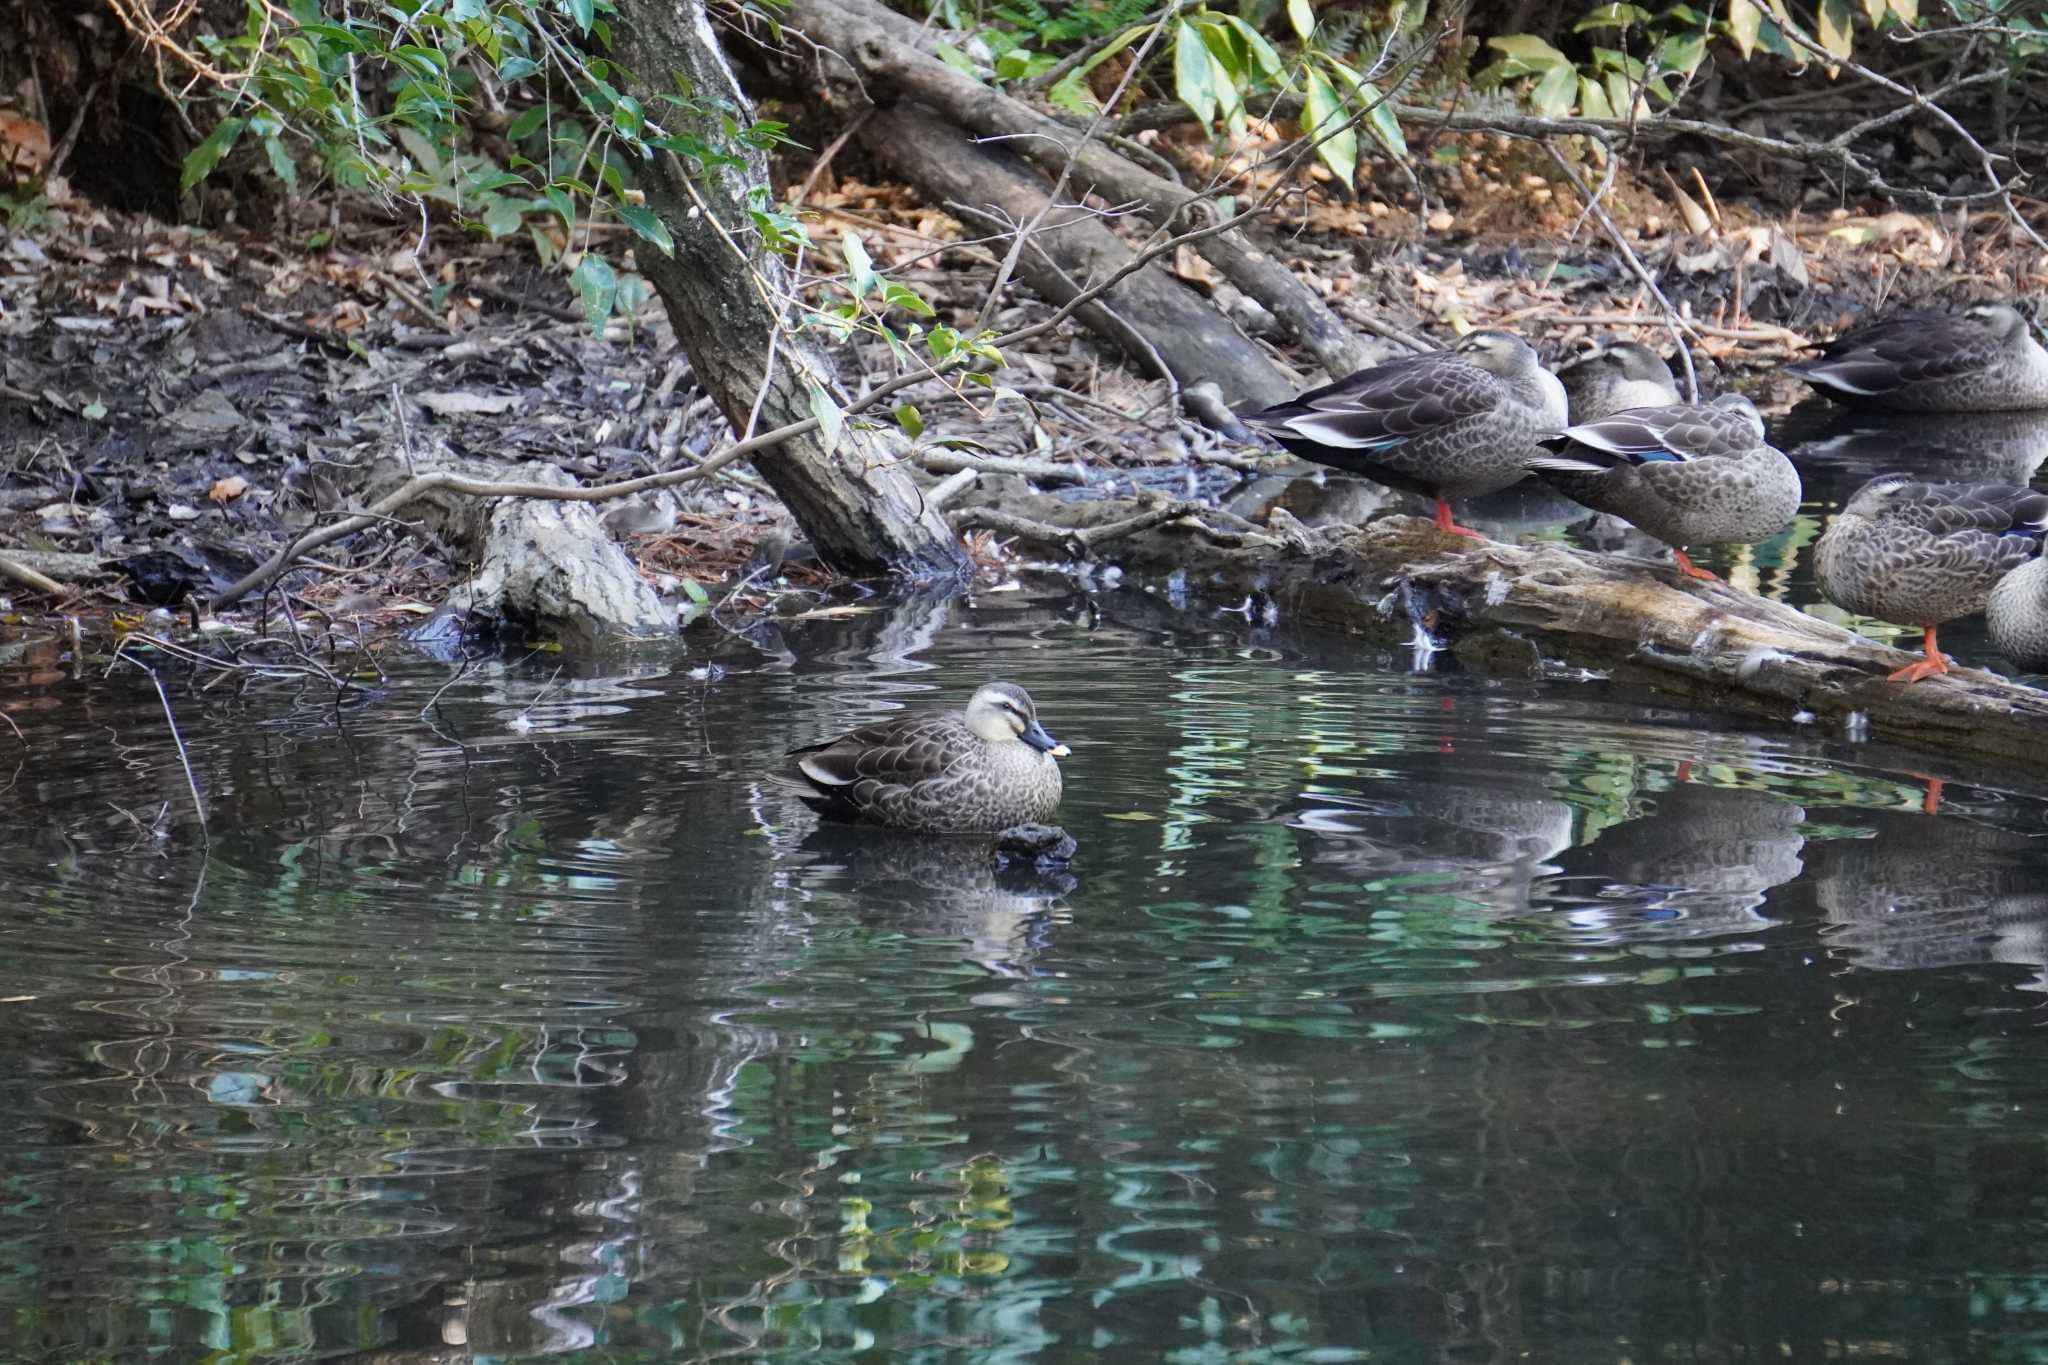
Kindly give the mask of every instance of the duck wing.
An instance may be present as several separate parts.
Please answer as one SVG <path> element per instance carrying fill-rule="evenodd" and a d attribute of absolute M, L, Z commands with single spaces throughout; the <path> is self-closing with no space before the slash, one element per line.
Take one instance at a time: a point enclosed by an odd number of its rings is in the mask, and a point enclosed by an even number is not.
<path fill-rule="evenodd" d="M 1364 370 L 1248 416 L 1244 421 L 1286 443 L 1292 441 L 1339 449 L 1367 451 L 1390 449 L 1431 431 L 1489 411 L 1510 397 L 1505 385 L 1493 375 L 1444 351 L 1402 359 Z"/>
<path fill-rule="evenodd" d="M 1635 465 L 1678 463 L 1740 455 L 1759 443 L 1752 423 L 1739 413 L 1707 405 L 1677 404 L 1655 407 L 1627 409 L 1588 423 L 1579 424 L 1541 442 L 1547 453 L 1530 459 L 1529 468 L 1540 470 L 1595 472 Z"/>
<path fill-rule="evenodd" d="M 952 717 L 901 716 L 854 730 L 831 741 L 788 751 L 796 773 L 820 795 L 851 796 L 855 788 L 870 782 L 888 786 L 907 786 L 942 775 L 968 756 L 976 738 Z"/>
<path fill-rule="evenodd" d="M 1988 354 L 1983 334 L 1961 326 L 1947 314 L 1921 313 L 1900 315 L 1851 332 L 1826 343 L 1819 357 L 1788 364 L 1787 372 L 1808 382 L 1856 395 L 1878 396 L 1906 386 L 1956 378 L 1983 366 Z"/>
<path fill-rule="evenodd" d="M 1893 493 L 1893 506 L 1908 512 L 1919 523 L 1941 535 L 1975 532 L 2040 539 L 2048 528 L 2048 495 L 2020 486 L 1993 483 L 1975 484 L 1907 483 Z"/>

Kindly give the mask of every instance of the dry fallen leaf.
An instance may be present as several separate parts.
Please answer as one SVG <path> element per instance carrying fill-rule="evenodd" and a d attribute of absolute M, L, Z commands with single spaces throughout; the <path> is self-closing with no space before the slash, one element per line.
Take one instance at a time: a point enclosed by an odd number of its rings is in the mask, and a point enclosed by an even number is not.
<path fill-rule="evenodd" d="M 213 485 L 208 495 L 211 500 L 218 504 L 224 504 L 242 496 L 249 487 L 248 480 L 240 476 L 231 476 L 219 480 Z"/>
<path fill-rule="evenodd" d="M 41 124 L 8 110 L 0 110 L 0 166 L 11 175 L 34 176 L 48 163 L 52 153 L 52 146 L 47 132 Z"/>

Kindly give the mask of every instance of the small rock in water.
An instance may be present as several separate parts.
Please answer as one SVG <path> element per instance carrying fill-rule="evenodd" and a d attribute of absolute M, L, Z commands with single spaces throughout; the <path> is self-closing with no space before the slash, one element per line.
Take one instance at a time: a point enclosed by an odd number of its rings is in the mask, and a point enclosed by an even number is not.
<path fill-rule="evenodd" d="M 995 837 L 994 856 L 999 865 L 1015 862 L 1028 862 L 1041 867 L 1061 865 L 1069 861 L 1077 850 L 1077 843 L 1062 827 L 1035 823 L 1025 823 L 1005 829 Z"/>

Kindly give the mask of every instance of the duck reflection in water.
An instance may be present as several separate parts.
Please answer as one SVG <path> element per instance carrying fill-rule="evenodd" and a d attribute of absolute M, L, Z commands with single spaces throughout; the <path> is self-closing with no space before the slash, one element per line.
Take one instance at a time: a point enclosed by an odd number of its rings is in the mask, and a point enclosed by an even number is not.
<path fill-rule="evenodd" d="M 1845 411 L 1828 404 L 1809 402 L 1792 409 L 1780 422 L 1780 443 L 1803 473 L 1810 496 L 1845 495 L 1875 475 L 1898 471 L 1935 481 L 1994 481 L 2025 485 L 2048 458 L 2048 412 L 1959 413 L 1936 415 Z"/>
<path fill-rule="evenodd" d="M 1457 909 L 1504 915 L 1528 912 L 1535 880 L 1553 871 L 1549 860 L 1572 842 L 1573 810 L 1541 780 L 1514 773 L 1469 773 L 1400 778 L 1369 783 L 1355 795 L 1318 795 L 1288 823 L 1306 835 L 1305 861 L 1363 881 L 1400 880 L 1393 897 L 1421 908 L 1442 908 L 1447 897 Z"/>
<path fill-rule="evenodd" d="M 1615 939 L 1642 940 L 1694 939 L 1752 932 L 1777 923 L 1763 911 L 1767 892 L 1798 877 L 1803 867 L 1805 809 L 1769 792 L 1681 779 L 1648 799 L 1644 813 L 1609 827 L 1558 859 L 1564 873 L 1545 889 L 1579 926 L 1598 929 Z"/>
<path fill-rule="evenodd" d="M 2048 992 L 2048 882 L 2041 874 L 2041 858 L 2048 838 L 1994 827 L 1961 817 L 1858 810 L 1848 819 L 1869 836 L 1815 840 L 1807 860 L 1816 901 L 1832 927 L 1823 941 L 1859 967 L 1880 971 L 1995 963 L 2021 964 L 2035 973 L 2025 989 Z"/>
<path fill-rule="evenodd" d="M 788 856 L 797 882 L 825 903 L 840 902 L 865 925 L 918 938 L 953 938 L 963 945 L 962 958 L 1001 978 L 1026 978 L 1080 880 L 1063 865 L 1014 856 L 999 862 L 989 839 L 932 839 L 911 834 L 822 825 Z"/>

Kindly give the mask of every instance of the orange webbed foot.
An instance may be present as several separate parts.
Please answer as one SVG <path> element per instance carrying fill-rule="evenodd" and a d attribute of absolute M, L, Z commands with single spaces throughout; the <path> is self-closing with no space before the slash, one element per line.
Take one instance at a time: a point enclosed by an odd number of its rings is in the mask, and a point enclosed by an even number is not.
<path fill-rule="evenodd" d="M 1945 674 L 1951 670 L 1945 657 L 1937 656 L 1933 658 L 1925 659 L 1895 671 L 1888 675 L 1887 681 L 1911 684 L 1924 680 L 1929 677 Z"/>

